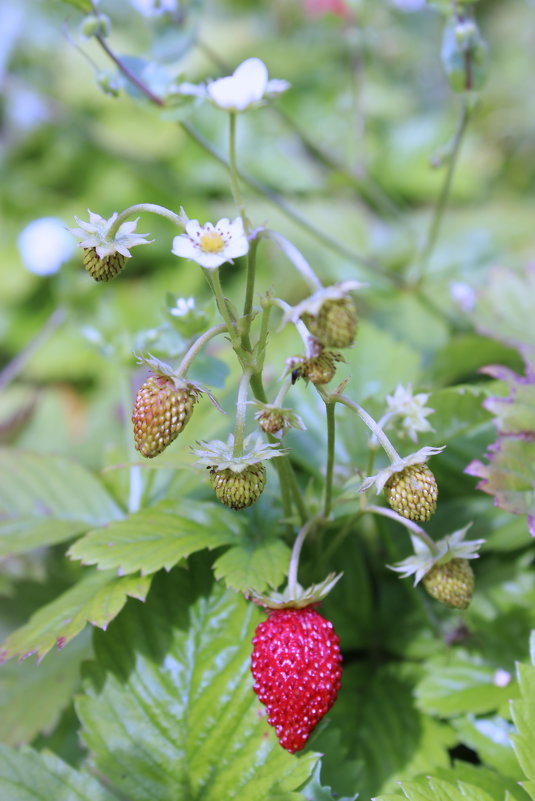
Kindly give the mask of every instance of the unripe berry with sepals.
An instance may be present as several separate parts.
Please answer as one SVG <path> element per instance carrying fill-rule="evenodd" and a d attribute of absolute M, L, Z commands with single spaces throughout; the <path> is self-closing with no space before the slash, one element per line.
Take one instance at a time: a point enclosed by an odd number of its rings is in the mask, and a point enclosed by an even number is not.
<path fill-rule="evenodd" d="M 325 300 L 316 316 L 305 312 L 302 317 L 310 332 L 322 342 L 325 347 L 332 348 L 342 348 L 351 346 L 354 342 L 357 330 L 358 320 L 354 303 L 351 297 L 347 295 L 339 298 Z"/>
<path fill-rule="evenodd" d="M 193 385 L 185 382 L 178 386 L 172 378 L 164 375 L 152 375 L 144 382 L 137 394 L 132 415 L 134 430 L 135 447 L 145 457 L 152 458 L 161 453 L 181 432 L 189 420 L 200 393 Z"/>
<path fill-rule="evenodd" d="M 392 509 L 404 517 L 417 522 L 426 522 L 435 511 L 438 494 L 438 487 L 433 473 L 425 463 L 409 465 L 402 470 L 391 475 L 384 487 L 385 496 Z"/>
<path fill-rule="evenodd" d="M 423 584 L 426 590 L 430 595 L 441 603 L 451 608 L 466 609 L 469 605 L 472 598 L 475 582 L 474 572 L 467 559 L 459 558 L 454 558 L 444 564 L 436 563 L 423 578 Z"/>
<path fill-rule="evenodd" d="M 109 281 L 120 273 L 124 268 L 126 261 L 125 256 L 120 253 L 116 252 L 101 259 L 94 248 L 86 248 L 83 253 L 83 266 L 95 281 Z"/>
<path fill-rule="evenodd" d="M 266 470 L 262 463 L 247 465 L 243 471 L 236 472 L 229 468 L 219 469 L 215 467 L 210 468 L 210 481 L 217 498 L 225 505 L 235 510 L 239 510 L 249 507 L 257 501 L 263 491 L 266 480 Z"/>
<path fill-rule="evenodd" d="M 268 723 L 274 727 L 281 746 L 291 753 L 301 750 L 318 723 L 334 704 L 341 682 L 342 669 L 339 641 L 331 622 L 323 618 L 312 605 L 301 608 L 270 609 L 269 617 L 258 625 L 253 640 L 253 651 L 251 659 L 251 670 L 255 683 L 253 688 L 259 699 L 266 707 L 268 714 Z"/>
<path fill-rule="evenodd" d="M 336 363 L 344 360 L 340 353 L 325 350 L 317 355 L 307 358 L 300 357 L 292 358 L 287 361 L 288 368 L 292 373 L 292 377 L 294 382 L 301 377 L 317 385 L 323 385 L 329 383 L 334 377 L 336 373 Z"/>

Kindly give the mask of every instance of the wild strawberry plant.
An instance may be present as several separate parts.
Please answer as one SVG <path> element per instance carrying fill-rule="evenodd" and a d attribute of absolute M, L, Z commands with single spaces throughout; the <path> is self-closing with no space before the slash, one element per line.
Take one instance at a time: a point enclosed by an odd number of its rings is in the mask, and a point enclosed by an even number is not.
<path fill-rule="evenodd" d="M 216 12 L 191 3 L 133 1 L 129 9 L 77 0 L 65 25 L 74 53 L 88 62 L 109 102 L 151 117 L 151 131 L 178 126 L 203 152 L 194 169 L 200 185 L 138 197 L 121 187 L 127 203 L 112 209 L 103 187 L 92 186 L 89 216 L 72 207 L 70 234 L 80 247 L 69 271 L 51 279 L 61 304 L 30 345 L 0 373 L 2 385 L 17 384 L 46 335 L 64 344 L 75 331 L 102 384 L 91 406 L 86 458 L 53 438 L 64 422 L 55 407 L 51 420 L 11 420 L 12 446 L 0 449 L 0 555 L 5 565 L 0 590 L 10 603 L 0 669 L 0 789 L 10 801 L 90 799 L 277 799 L 474 799 L 478 801 L 533 798 L 533 648 L 528 647 L 534 621 L 530 537 L 533 532 L 533 336 L 527 325 L 535 294 L 531 273 L 509 268 L 467 276 L 465 249 L 447 251 L 444 232 L 468 132 L 478 125 L 488 53 L 475 2 L 370 4 L 350 2 L 284 4 L 262 9 L 270 47 L 292 30 L 308 60 L 325 37 L 329 55 L 349 58 L 353 83 L 350 122 L 341 130 L 348 97 L 340 83 L 335 107 L 290 59 L 288 79 L 274 56 L 225 59 L 198 28 Z M 413 174 L 404 177 L 400 140 L 397 188 L 380 173 L 388 152 L 363 160 L 371 144 L 362 129 L 379 121 L 362 101 L 363 72 L 374 37 L 387 36 L 407 11 L 422 16 L 442 60 L 441 93 L 459 112 L 453 136 L 433 157 L 442 179 L 423 197 Z M 54 221 L 41 220 L 20 239 L 21 255 L 36 273 L 53 273 L 71 254 Z M 117 41 L 132 35 L 130 16 L 141 13 L 153 40 L 150 60 L 121 54 Z M 326 205 L 321 217 L 299 209 L 299 174 L 306 163 L 309 188 L 321 185 Z M 345 162 L 336 148 L 358 132 L 357 163 Z M 296 146 L 284 152 L 282 133 L 268 128 L 274 119 L 294 133 Z M 303 124 L 285 109 L 292 95 L 302 98 Z M 53 225 L 57 262 L 41 257 Z M 54 431 L 48 447 L 35 445 L 35 431 Z M 392 56 L 387 46 L 377 48 L 387 74 Z M 423 199 L 432 207 L 423 222 L 415 206 Z M 240 16 L 226 7 L 230 27 L 239 31 Z M 127 168 L 116 153 L 118 179 L 126 182 Z M 244 159 L 264 173 L 262 180 L 242 167 Z M 312 96 L 318 107 L 311 116 L 304 100 Z"/>

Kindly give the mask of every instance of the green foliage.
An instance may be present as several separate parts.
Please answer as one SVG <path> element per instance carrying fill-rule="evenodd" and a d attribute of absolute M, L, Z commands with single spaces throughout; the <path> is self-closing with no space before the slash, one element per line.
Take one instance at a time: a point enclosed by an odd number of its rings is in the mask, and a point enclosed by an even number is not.
<path fill-rule="evenodd" d="M 0 797 L 4 801 L 82 801 L 203 799 L 261 801 L 524 801 L 535 796 L 535 658 L 527 665 L 529 636 L 535 628 L 534 526 L 535 272 L 522 266 L 532 260 L 533 170 L 530 16 L 526 4 L 436 0 L 409 14 L 403 2 L 332 1 L 328 14 L 319 2 L 185 1 L 160 5 L 99 1 L 98 10 L 112 21 L 104 43 L 80 36 L 82 16 L 96 11 L 87 0 L 22 0 L 9 8 L 2 53 L 2 128 L 0 278 L 0 655 Z M 319 609 L 339 634 L 345 670 L 338 700 L 298 756 L 283 751 L 251 686 L 250 659 L 252 634 L 265 613 L 242 595 L 282 590 L 297 562 L 300 585 L 316 584 L 331 572 L 344 574 Z M 295 307 L 317 289 L 311 269 L 325 287 L 354 278 L 366 284 L 354 293 L 359 322 L 355 346 L 345 348 L 334 379 L 319 389 L 299 378 L 278 399 L 302 418 L 308 430 L 291 430 L 280 443 L 289 453 L 268 463 L 266 488 L 254 507 L 237 513 L 216 502 L 205 470 L 195 469 L 191 448 L 237 436 L 257 430 L 249 400 L 276 401 L 288 358 L 306 350 L 295 324 L 284 322 L 276 297 Z M 384 468 L 389 458 L 351 407 L 326 405 L 338 391 L 362 406 L 383 428 L 401 459 L 423 447 L 447 447 L 429 462 L 439 485 L 438 507 L 423 534 L 436 541 L 472 522 L 469 538 L 482 538 L 473 602 L 463 614 L 445 608 L 387 568 L 412 555 L 418 533 L 405 519 L 393 519 L 382 494 L 360 492 L 363 477 Z M 167 219 L 136 210 L 151 247 L 135 248 L 121 276 L 98 285 L 81 269 L 79 249 L 49 276 L 23 269 L 18 238 L 29 221 L 53 215 L 67 228 L 89 208 L 107 219 L 129 206 L 145 202 L 168 207 Z M 205 342 L 187 369 L 187 377 L 215 392 L 224 416 L 204 396 L 178 440 L 156 459 L 144 460 L 132 447 L 132 399 L 147 374 L 132 354 L 150 353 L 177 368 L 196 338 L 223 321 L 227 331 Z M 242 256 L 213 273 L 170 253 L 181 207 L 201 223 L 237 217 L 243 205 L 256 264 Z M 291 89 L 236 117 L 236 151 L 229 150 L 228 116 L 190 88 L 227 74 L 251 54 L 265 60 L 271 78 L 288 79 Z M 418 436 L 389 400 L 399 385 L 433 411 Z M 268 239 L 271 231 L 288 239 L 289 249 Z M 40 242 L 38 255 L 58 255 Z"/>

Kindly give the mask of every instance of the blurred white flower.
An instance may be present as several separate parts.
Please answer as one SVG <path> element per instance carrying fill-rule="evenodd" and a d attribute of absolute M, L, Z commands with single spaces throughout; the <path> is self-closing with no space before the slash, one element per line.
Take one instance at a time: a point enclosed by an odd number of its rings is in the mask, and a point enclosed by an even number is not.
<path fill-rule="evenodd" d="M 217 106 L 222 109 L 233 112 L 243 111 L 259 103 L 266 97 L 276 96 L 287 90 L 290 85 L 287 81 L 279 79 L 268 80 L 268 71 L 266 66 L 259 58 L 249 58 L 237 67 L 232 75 L 209 82 L 206 89 L 209 98 Z"/>
<path fill-rule="evenodd" d="M 392 3 L 401 10 L 407 12 L 415 12 L 421 10 L 426 7 L 426 0 L 392 0 Z"/>
<path fill-rule="evenodd" d="M 451 282 L 449 286 L 450 294 L 452 298 L 459 306 L 463 311 L 468 313 L 473 310 L 476 302 L 476 294 L 473 288 L 469 285 L 463 282 Z"/>
<path fill-rule="evenodd" d="M 179 297 L 176 301 L 175 305 L 168 310 L 170 314 L 175 317 L 182 317 L 188 315 L 189 312 L 195 309 L 195 300 L 193 297 L 185 298 Z"/>
<path fill-rule="evenodd" d="M 434 430 L 430 424 L 425 418 L 433 413 L 434 409 L 425 406 L 429 397 L 429 393 L 420 393 L 413 396 L 411 384 L 406 387 L 398 385 L 393 395 L 386 395 L 386 401 L 388 409 L 387 416 L 389 418 L 401 416 L 400 424 L 404 432 L 413 442 L 417 442 L 417 434 L 420 432 L 432 431 Z"/>
<path fill-rule="evenodd" d="M 493 679 L 495 686 L 500 687 L 505 687 L 509 685 L 513 678 L 510 672 L 504 669 L 500 668 L 495 671 Z"/>
<path fill-rule="evenodd" d="M 18 238 L 18 245 L 20 254 L 25 267 L 34 274 L 43 276 L 52 274 L 58 271 L 62 264 L 72 256 L 75 248 L 71 237 L 63 222 L 55 217 L 43 217 L 30 222 L 21 232 Z"/>
<path fill-rule="evenodd" d="M 83 221 L 76 216 L 75 219 L 81 228 L 68 229 L 72 234 L 82 240 L 78 246 L 87 249 L 94 248 L 99 258 L 103 259 L 116 253 L 120 254 L 130 259 L 131 255 L 129 248 L 143 244 L 148 244 L 152 241 L 146 239 L 147 234 L 139 234 L 134 232 L 139 218 L 122 223 L 111 238 L 109 233 L 118 216 L 117 211 L 108 220 L 88 210 L 89 216 L 89 222 Z"/>
<path fill-rule="evenodd" d="M 177 256 L 195 261 L 201 266 L 210 269 L 215 269 L 224 263 L 247 253 L 249 246 L 241 217 L 237 217 L 234 221 L 230 222 L 228 218 L 222 218 L 214 225 L 208 221 L 203 227 L 197 220 L 186 220 L 185 225 L 186 233 L 176 236 L 173 241 L 172 252 Z"/>
<path fill-rule="evenodd" d="M 178 9 L 178 4 L 177 0 L 130 0 L 131 5 L 141 14 L 146 17 L 150 17 L 159 16 L 165 13 L 175 13 Z"/>

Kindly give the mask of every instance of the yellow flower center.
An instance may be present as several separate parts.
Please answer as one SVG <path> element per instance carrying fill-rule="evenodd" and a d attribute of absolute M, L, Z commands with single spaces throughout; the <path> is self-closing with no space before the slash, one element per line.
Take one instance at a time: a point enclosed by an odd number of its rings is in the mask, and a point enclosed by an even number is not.
<path fill-rule="evenodd" d="M 216 230 L 209 230 L 203 232 L 200 238 L 200 246 L 202 251 L 206 253 L 217 253 L 223 250 L 225 246 L 225 243 L 221 235 Z"/>

